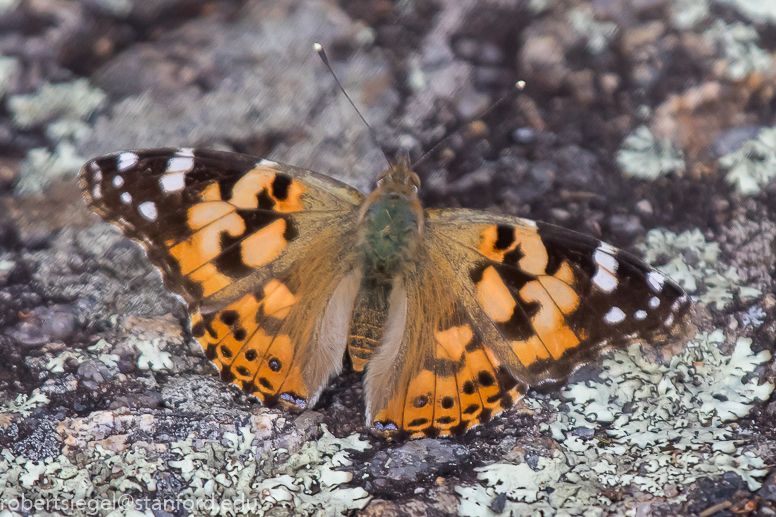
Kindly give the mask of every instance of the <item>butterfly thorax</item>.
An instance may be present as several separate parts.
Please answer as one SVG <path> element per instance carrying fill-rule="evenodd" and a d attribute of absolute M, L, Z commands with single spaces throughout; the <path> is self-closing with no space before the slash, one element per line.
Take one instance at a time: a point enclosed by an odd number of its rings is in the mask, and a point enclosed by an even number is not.
<path fill-rule="evenodd" d="M 396 275 L 412 256 L 419 244 L 422 237 L 423 221 L 423 211 L 417 195 L 419 180 L 416 174 L 403 165 L 398 165 L 382 173 L 378 180 L 377 187 L 367 198 L 361 208 L 360 219 L 359 250 L 362 256 L 365 276 L 376 275 L 389 279 Z"/>

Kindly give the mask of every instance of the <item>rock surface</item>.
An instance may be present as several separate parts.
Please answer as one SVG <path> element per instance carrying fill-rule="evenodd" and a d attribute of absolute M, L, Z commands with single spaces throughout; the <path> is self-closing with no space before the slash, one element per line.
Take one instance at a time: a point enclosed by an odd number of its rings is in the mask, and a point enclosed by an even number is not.
<path fill-rule="evenodd" d="M 698 515 L 776 515 L 776 403 L 773 399 L 776 301 L 772 294 L 776 253 L 776 119 L 773 108 L 776 91 L 774 16 L 745 0 L 542 1 L 492 0 L 276 0 L 10 0 L 0 5 L 0 260 L 0 499 L 110 501 L 98 514 L 213 515 L 212 507 L 184 507 L 184 501 L 253 504 L 248 513 L 259 515 Z M 189 333 L 184 304 L 167 290 L 139 246 L 87 212 L 76 184 L 77 165 L 98 154 L 143 147 L 198 146 L 248 153 L 323 172 L 367 192 L 386 160 L 311 48 L 314 41 L 325 45 L 334 70 L 390 157 L 404 147 L 418 163 L 424 205 L 475 208 L 546 221 L 592 235 L 635 253 L 671 274 L 697 301 L 693 333 L 667 350 L 629 349 L 577 371 L 565 385 L 532 389 L 524 404 L 457 439 L 389 443 L 366 433 L 362 378 L 351 370 L 332 380 L 317 406 L 298 415 L 264 407 L 218 377 Z M 54 515 L 87 515 L 86 509 L 50 509 Z M 115 506 L 123 495 L 136 506 L 130 511 Z"/>

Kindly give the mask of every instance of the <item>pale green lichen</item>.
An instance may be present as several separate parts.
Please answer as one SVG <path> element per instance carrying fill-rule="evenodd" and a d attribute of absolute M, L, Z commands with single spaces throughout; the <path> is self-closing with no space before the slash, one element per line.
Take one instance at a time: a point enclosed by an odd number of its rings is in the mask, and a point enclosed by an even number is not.
<path fill-rule="evenodd" d="M 543 426 L 562 446 L 551 458 L 540 458 L 535 470 L 525 465 L 494 464 L 479 470 L 479 476 L 488 486 L 456 487 L 462 498 L 458 514 L 466 516 L 497 515 L 490 508 L 498 494 L 506 494 L 508 500 L 501 515 L 575 515 L 599 515 L 611 502 L 602 495 L 604 488 L 633 486 L 637 489 L 661 497 L 670 484 L 680 491 L 698 479 L 732 471 L 739 475 L 752 490 L 757 490 L 767 470 L 762 459 L 747 448 L 747 435 L 732 425 L 732 421 L 748 414 L 754 402 L 767 400 L 775 387 L 769 383 L 760 384 L 756 379 L 743 380 L 758 366 L 771 360 L 770 352 L 752 353 L 750 339 L 738 338 L 732 356 L 723 356 L 719 349 L 725 338 L 723 330 L 700 334 L 666 365 L 654 364 L 644 359 L 637 344 L 606 359 L 598 382 L 576 383 L 563 391 L 569 410 L 558 411 L 560 400 L 550 404 L 556 420 Z M 572 432 L 580 427 L 608 433 L 612 441 L 579 438 Z M 549 409 L 528 399 L 528 406 L 538 414 Z M 680 503 L 686 496 L 685 492 L 672 500 Z"/>
<path fill-rule="evenodd" d="M 671 15 L 671 22 L 674 27 L 681 30 L 691 29 L 704 20 L 710 15 L 710 9 L 709 0 L 673 0 L 670 5 Z"/>
<path fill-rule="evenodd" d="M 142 370 L 149 370 L 157 371 L 168 370 L 173 367 L 172 357 L 170 353 L 161 349 L 162 339 L 155 339 L 147 341 L 131 339 L 131 343 L 140 353 L 138 360 L 138 368 Z"/>
<path fill-rule="evenodd" d="M 93 112 L 103 105 L 107 98 L 106 94 L 99 89 L 91 87 L 87 79 L 80 79 L 69 83 L 53 84 L 45 84 L 34 94 L 13 96 L 8 101 L 8 106 L 17 125 L 22 128 L 29 128 L 50 123 L 56 120 L 83 120 L 90 116 Z"/>
<path fill-rule="evenodd" d="M 754 139 L 747 141 L 738 149 L 719 158 L 719 163 L 723 169 L 728 169 L 726 180 L 733 185 L 741 195 L 754 195 L 758 193 L 776 177 L 776 128 L 763 128 Z"/>
<path fill-rule="evenodd" d="M 545 11 L 550 8 L 557 3 L 557 0 L 528 0 L 528 8 L 535 14 L 539 14 Z"/>
<path fill-rule="evenodd" d="M 224 430 L 218 442 L 191 434 L 186 439 L 167 445 L 142 442 L 128 443 L 128 437 L 134 433 L 146 435 L 155 431 L 155 420 L 152 414 L 134 415 L 99 410 L 88 417 L 66 420 L 56 429 L 66 445 L 58 456 L 35 461 L 15 456 L 7 448 L 0 452 L 0 499 L 8 505 L 23 498 L 30 502 L 55 500 L 69 509 L 68 515 L 99 515 L 108 517 L 127 515 L 136 510 L 137 498 L 142 497 L 147 503 L 156 501 L 159 481 L 174 478 L 174 484 L 183 484 L 174 502 L 187 510 L 187 514 L 199 516 L 247 514 L 261 516 L 277 507 L 292 509 L 296 514 L 332 517 L 365 507 L 371 498 L 362 488 L 341 486 L 352 481 L 352 474 L 339 468 L 353 464 L 348 451 L 363 451 L 371 446 L 354 435 L 343 439 L 335 438 L 323 425 L 321 439 L 303 443 L 299 452 L 291 455 L 267 442 L 263 442 L 252 425 Z"/>
<path fill-rule="evenodd" d="M 682 173 L 685 169 L 685 163 L 682 150 L 675 146 L 671 140 L 667 138 L 656 140 L 648 127 L 642 125 L 624 140 L 620 149 L 617 154 L 617 162 L 621 170 L 626 176 L 649 180 L 653 180 L 671 173 Z"/>
<path fill-rule="evenodd" d="M 725 266 L 719 259 L 720 248 L 717 243 L 706 241 L 699 229 L 689 230 L 678 235 L 670 232 L 655 229 L 648 232 L 644 243 L 636 246 L 644 254 L 645 262 L 654 263 L 665 257 L 669 257 L 670 261 L 657 268 L 662 272 L 681 285 L 694 299 L 706 305 L 712 305 L 721 310 L 737 295 L 742 300 L 748 300 L 761 295 L 760 291 L 754 288 L 741 285 L 739 274 L 733 266 Z"/>
<path fill-rule="evenodd" d="M 226 449 L 231 456 L 230 463 L 233 467 L 226 471 L 213 469 L 211 452 L 198 452 L 193 448 L 191 438 L 172 445 L 172 451 L 182 459 L 169 462 L 169 467 L 180 470 L 182 478 L 189 483 L 189 487 L 181 492 L 181 498 L 189 497 L 195 499 L 215 496 L 220 499 L 254 501 L 250 513 L 260 515 L 276 506 L 291 508 L 299 515 L 334 516 L 365 507 L 371 497 L 363 488 L 345 488 L 339 486 L 352 481 L 352 474 L 334 468 L 352 464 L 347 450 L 363 451 L 370 447 L 369 443 L 359 439 L 357 435 L 342 439 L 336 438 L 322 425 L 323 436 L 316 441 L 305 442 L 299 452 L 277 462 L 279 465 L 271 477 L 256 477 L 257 468 L 269 462 L 276 462 L 275 457 L 284 453 L 281 449 L 271 453 L 265 453 L 251 443 L 254 436 L 249 428 L 240 428 L 240 434 L 224 435 L 229 443 Z M 210 450 L 215 451 L 221 446 L 212 446 Z"/>
<path fill-rule="evenodd" d="M 13 96 L 6 102 L 15 122 L 22 129 L 43 126 L 50 141 L 58 143 L 53 153 L 45 148 L 32 149 L 22 163 L 16 188 L 17 194 L 36 194 L 41 192 L 46 185 L 58 179 L 74 176 L 84 162 L 84 158 L 78 155 L 73 142 L 83 139 L 90 133 L 91 129 L 84 121 L 105 103 L 107 95 L 99 89 L 91 87 L 87 79 L 81 79 L 68 83 L 43 85 L 35 94 Z"/>
<path fill-rule="evenodd" d="M 9 57 L 0 55 L 0 99 L 5 95 L 5 91 L 8 87 L 14 77 L 20 72 L 21 68 L 17 58 Z M 2 12 L 2 0 L 0 0 L 0 12 Z"/>
<path fill-rule="evenodd" d="M 62 352 L 48 360 L 45 366 L 46 369 L 53 373 L 64 373 L 66 363 L 71 360 L 76 362 L 76 364 L 80 364 L 87 360 L 87 356 L 78 350 L 71 350 L 69 349 Z"/>
<path fill-rule="evenodd" d="M 73 176 L 78 171 L 85 161 L 77 152 L 74 146 L 66 141 L 61 141 L 53 153 L 44 148 L 36 148 L 29 151 L 20 168 L 20 178 L 16 188 L 17 193 L 24 194 L 40 193 L 44 186 L 55 180 Z"/>
<path fill-rule="evenodd" d="M 720 4 L 732 5 L 742 14 L 748 18 L 753 22 L 758 23 L 776 23 L 776 3 L 769 0 L 714 0 Z"/>
<path fill-rule="evenodd" d="M 14 10 L 20 2 L 20 0 L 0 0 L 0 14 Z"/>
<path fill-rule="evenodd" d="M 759 327 L 763 324 L 766 317 L 767 316 L 765 312 L 762 308 L 757 306 L 753 306 L 745 313 L 741 317 L 741 321 L 742 325 L 747 326 L 751 326 L 755 328 Z"/>
<path fill-rule="evenodd" d="M 10 272 L 15 268 L 16 264 L 16 262 L 14 261 L 0 258 L 0 274 L 6 274 Z"/>
<path fill-rule="evenodd" d="M 590 6 L 584 6 L 569 11 L 568 16 L 568 20 L 571 27 L 580 35 L 587 40 L 587 48 L 593 54 L 599 54 L 605 50 L 608 46 L 610 41 L 617 35 L 618 29 L 618 25 L 613 22 L 604 22 L 596 20 Z"/>
<path fill-rule="evenodd" d="M 6 402 L 0 405 L 0 413 L 17 414 L 25 418 L 31 415 L 32 410 L 41 405 L 47 404 L 49 400 L 46 396 L 41 393 L 39 389 L 35 389 L 29 397 L 27 394 L 19 394 L 15 400 Z"/>
<path fill-rule="evenodd" d="M 768 52 L 759 47 L 756 43 L 759 38 L 757 31 L 752 27 L 739 22 L 728 24 L 719 18 L 704 34 L 704 38 L 715 46 L 727 62 L 727 74 L 729 78 L 735 81 L 741 80 L 754 71 L 764 72 L 770 69 L 772 65 L 772 58 Z"/>

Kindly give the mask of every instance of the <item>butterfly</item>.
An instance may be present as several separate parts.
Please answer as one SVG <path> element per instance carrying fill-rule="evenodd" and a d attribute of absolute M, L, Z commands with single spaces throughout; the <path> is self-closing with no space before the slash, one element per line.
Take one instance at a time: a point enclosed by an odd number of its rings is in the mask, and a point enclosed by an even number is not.
<path fill-rule="evenodd" d="M 355 371 L 363 372 L 367 426 L 376 434 L 393 439 L 458 435 L 488 420 L 523 397 L 529 387 L 559 381 L 606 350 L 641 341 L 661 343 L 680 332 L 692 309 L 692 302 L 677 284 L 632 256 L 600 240 L 540 222 L 468 209 L 423 209 L 418 197 L 420 181 L 406 159 L 399 159 L 380 176 L 368 197 L 348 185 L 316 172 L 237 153 L 187 148 L 164 148 L 121 152 L 92 159 L 80 171 L 80 185 L 91 208 L 141 244 L 162 274 L 166 287 L 186 300 L 192 332 L 225 381 L 232 382 L 267 405 L 301 409 L 314 406 L 331 377 L 341 372 L 346 355 Z"/>

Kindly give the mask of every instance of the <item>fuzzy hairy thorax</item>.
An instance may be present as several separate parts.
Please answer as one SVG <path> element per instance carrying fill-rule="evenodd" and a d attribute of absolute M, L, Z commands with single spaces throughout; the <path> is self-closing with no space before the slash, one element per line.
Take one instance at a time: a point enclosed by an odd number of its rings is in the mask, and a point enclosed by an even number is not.
<path fill-rule="evenodd" d="M 401 159 L 379 176 L 376 188 L 365 200 L 360 210 L 359 219 L 359 250 L 361 254 L 366 275 L 380 277 L 386 281 L 396 275 L 408 261 L 421 242 L 424 222 L 423 210 L 418 197 L 420 182 L 417 174 L 410 170 L 407 162 Z"/>

